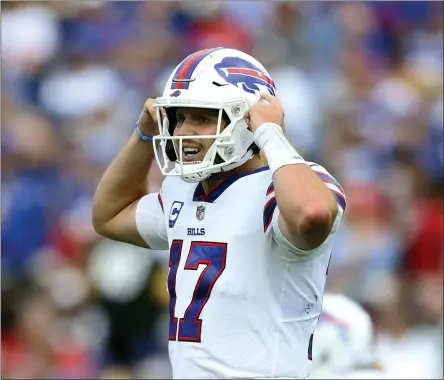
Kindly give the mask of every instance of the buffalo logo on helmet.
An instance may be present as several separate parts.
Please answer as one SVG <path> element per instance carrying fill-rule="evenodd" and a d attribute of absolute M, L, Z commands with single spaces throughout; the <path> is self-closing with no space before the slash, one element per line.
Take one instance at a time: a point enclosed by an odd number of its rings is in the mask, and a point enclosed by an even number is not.
<path fill-rule="evenodd" d="M 214 66 L 219 75 L 229 83 L 237 87 L 240 83 L 243 90 L 249 93 L 254 94 L 260 91 L 259 84 L 267 88 L 271 95 L 275 96 L 275 85 L 272 79 L 261 70 L 250 62 L 241 58 L 235 57 L 227 57 L 222 59 L 222 61 Z"/>
<path fill-rule="evenodd" d="M 179 90 L 177 90 L 173 92 L 170 94 L 170 97 L 178 97 L 181 93 L 181 91 Z"/>

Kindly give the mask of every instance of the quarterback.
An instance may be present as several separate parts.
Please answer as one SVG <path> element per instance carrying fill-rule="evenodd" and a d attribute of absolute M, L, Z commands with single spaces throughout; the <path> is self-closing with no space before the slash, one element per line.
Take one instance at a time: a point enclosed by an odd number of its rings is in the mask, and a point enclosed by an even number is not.
<path fill-rule="evenodd" d="M 306 378 L 310 372 L 313 333 L 319 316 L 333 239 L 346 206 L 345 195 L 337 181 L 320 165 L 305 161 L 285 137 L 283 128 L 284 112 L 278 100 L 274 83 L 266 69 L 254 58 L 238 50 L 214 47 L 191 54 L 176 67 L 168 79 L 162 97 L 146 101 L 132 136 L 105 172 L 96 191 L 93 204 L 93 223 L 97 232 L 109 238 L 152 249 L 168 249 L 170 254 L 167 286 L 170 298 L 169 352 L 174 378 Z M 146 194 L 147 173 L 155 158 L 165 178 L 159 193 Z M 268 166 L 263 166 L 259 151 L 267 158 Z"/>

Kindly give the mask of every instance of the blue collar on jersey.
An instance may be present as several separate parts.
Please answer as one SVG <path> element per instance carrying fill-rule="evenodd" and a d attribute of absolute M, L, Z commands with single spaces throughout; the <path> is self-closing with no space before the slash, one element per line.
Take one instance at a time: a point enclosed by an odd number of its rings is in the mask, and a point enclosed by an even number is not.
<path fill-rule="evenodd" d="M 201 182 L 198 184 L 194 192 L 193 201 L 196 201 L 212 203 L 232 184 L 239 179 L 246 176 L 267 170 L 269 170 L 269 166 L 265 166 L 254 170 L 250 172 L 239 174 L 235 174 L 228 178 L 219 185 L 214 188 L 206 195 Z"/>

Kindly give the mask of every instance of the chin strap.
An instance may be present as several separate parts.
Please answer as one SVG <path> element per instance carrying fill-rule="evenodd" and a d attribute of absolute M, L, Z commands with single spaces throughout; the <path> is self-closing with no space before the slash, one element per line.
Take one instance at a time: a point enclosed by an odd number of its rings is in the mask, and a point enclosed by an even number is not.
<path fill-rule="evenodd" d="M 186 182 L 194 183 L 203 181 L 212 177 L 212 176 L 222 172 L 227 172 L 238 167 L 242 165 L 250 159 L 260 152 L 260 149 L 256 143 L 252 141 L 252 143 L 247 150 L 243 157 L 239 160 L 226 166 L 219 168 L 219 170 L 215 172 L 211 172 L 209 175 L 205 175 L 209 170 L 203 169 L 200 174 L 196 173 L 188 176 L 182 176 L 182 179 Z M 223 160 L 219 157 L 221 161 Z"/>
<path fill-rule="evenodd" d="M 240 160 L 222 168 L 221 171 L 224 172 L 231 170 L 238 167 L 242 165 L 247 161 L 252 158 L 255 154 L 259 153 L 260 149 L 258 147 L 255 143 L 252 143 L 245 154 Z"/>
<path fill-rule="evenodd" d="M 255 153 L 254 154 L 255 150 L 251 149 L 249 149 L 243 157 L 238 161 L 229 165 L 219 169 L 219 171 L 210 173 L 210 174 L 206 176 L 202 175 L 194 174 L 190 176 L 193 178 L 186 178 L 182 177 L 182 179 L 186 182 L 192 183 L 201 182 L 210 178 L 215 175 L 222 172 L 226 172 L 236 168 L 242 165 L 247 161 L 253 157 Z M 202 172 L 206 172 L 208 170 L 202 170 Z M 256 146 L 256 148 L 259 153 L 259 150 Z"/>

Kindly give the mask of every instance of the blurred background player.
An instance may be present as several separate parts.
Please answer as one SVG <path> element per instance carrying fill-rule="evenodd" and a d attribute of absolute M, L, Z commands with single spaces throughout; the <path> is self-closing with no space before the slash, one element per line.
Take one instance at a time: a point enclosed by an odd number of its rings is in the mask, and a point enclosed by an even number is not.
<path fill-rule="evenodd" d="M 304 158 L 328 165 L 348 194 L 348 211 L 334 246 L 326 289 L 344 294 L 365 306 L 372 317 L 377 338 L 376 347 L 388 378 L 442 378 L 443 244 L 443 2 L 272 2 L 228 1 L 218 2 L 22 1 L 2 2 L 1 43 L 2 62 L 1 117 L 2 206 L 1 287 L 2 309 L 2 376 L 12 378 L 41 378 L 43 372 L 57 378 L 93 378 L 109 376 L 123 368 L 130 377 L 171 377 L 164 337 L 168 330 L 168 304 L 165 300 L 166 254 L 148 255 L 135 247 L 102 239 L 94 232 L 90 220 L 92 194 L 104 169 L 132 132 L 131 122 L 148 94 L 159 94 L 175 63 L 191 52 L 211 46 L 230 46 L 250 53 L 270 69 L 286 114 L 286 134 L 296 142 Z M 163 179 L 155 164 L 148 178 L 150 192 L 158 190 Z M 34 325 L 42 331 L 36 339 Z"/>
<path fill-rule="evenodd" d="M 341 378 L 358 379 L 378 379 L 385 378 L 377 358 L 375 342 L 375 331 L 369 314 L 357 303 L 344 295 L 332 293 L 324 293 L 323 308 L 315 332 L 313 342 L 313 369 L 309 378 L 318 379 L 337 379 Z"/>

